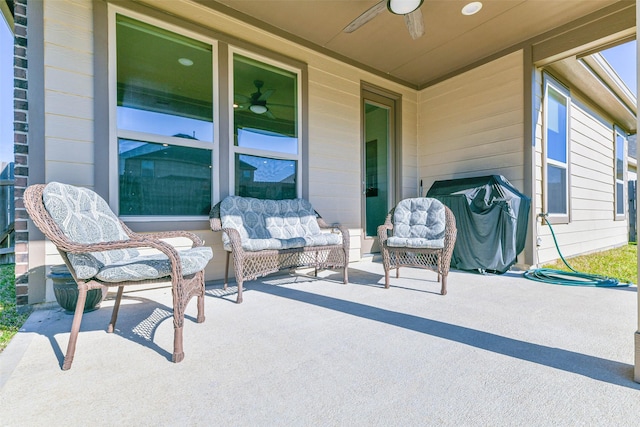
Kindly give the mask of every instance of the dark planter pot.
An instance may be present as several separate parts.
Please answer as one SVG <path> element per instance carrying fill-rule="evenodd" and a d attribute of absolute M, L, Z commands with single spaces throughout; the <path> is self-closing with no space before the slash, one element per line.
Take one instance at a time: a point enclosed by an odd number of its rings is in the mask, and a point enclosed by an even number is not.
<path fill-rule="evenodd" d="M 52 266 L 49 276 L 53 282 L 53 289 L 55 297 L 59 305 L 69 314 L 73 314 L 75 311 L 79 294 L 78 287 L 70 273 L 65 265 Z M 84 307 L 84 313 L 98 309 L 103 299 L 103 293 L 101 289 L 93 289 L 88 291 Z"/>

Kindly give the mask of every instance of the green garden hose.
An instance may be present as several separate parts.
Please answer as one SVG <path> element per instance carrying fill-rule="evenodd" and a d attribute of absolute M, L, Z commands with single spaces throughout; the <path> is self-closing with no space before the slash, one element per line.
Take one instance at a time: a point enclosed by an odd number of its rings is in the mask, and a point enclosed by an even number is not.
<path fill-rule="evenodd" d="M 563 262 L 572 272 L 545 268 L 530 269 L 524 273 L 524 277 L 531 280 L 552 284 L 572 286 L 586 286 L 609 287 L 622 287 L 629 286 L 629 283 L 620 283 L 618 279 L 600 275 L 579 272 L 570 266 L 563 256 L 559 248 L 557 240 L 551 224 L 547 222 L 557 250 L 560 257 Z M 546 218 L 547 214 L 543 213 L 539 217 Z"/>

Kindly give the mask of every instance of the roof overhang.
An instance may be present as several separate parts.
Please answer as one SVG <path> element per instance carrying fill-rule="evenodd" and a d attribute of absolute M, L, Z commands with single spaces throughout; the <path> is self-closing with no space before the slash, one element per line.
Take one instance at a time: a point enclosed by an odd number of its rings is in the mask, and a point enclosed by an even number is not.
<path fill-rule="evenodd" d="M 630 134 L 637 133 L 637 98 L 622 81 L 600 53 L 596 53 L 582 57 L 573 56 L 550 64 L 547 68 L 570 84 L 572 90 L 577 90 L 586 96 L 590 101 L 601 109 Z"/>

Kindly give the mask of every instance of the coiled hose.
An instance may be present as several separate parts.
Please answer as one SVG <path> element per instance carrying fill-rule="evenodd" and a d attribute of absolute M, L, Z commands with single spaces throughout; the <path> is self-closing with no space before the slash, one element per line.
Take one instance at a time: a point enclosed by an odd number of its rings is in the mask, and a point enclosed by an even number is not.
<path fill-rule="evenodd" d="M 629 286 L 629 283 L 620 283 L 618 279 L 600 275 L 579 272 L 570 266 L 563 256 L 559 248 L 557 240 L 551 224 L 547 222 L 553 238 L 555 246 L 562 261 L 572 271 L 570 272 L 546 268 L 542 268 L 530 269 L 524 273 L 524 277 L 531 280 L 552 284 L 571 286 L 586 286 L 609 287 L 624 287 Z M 546 218 L 547 214 L 541 212 L 540 217 Z"/>

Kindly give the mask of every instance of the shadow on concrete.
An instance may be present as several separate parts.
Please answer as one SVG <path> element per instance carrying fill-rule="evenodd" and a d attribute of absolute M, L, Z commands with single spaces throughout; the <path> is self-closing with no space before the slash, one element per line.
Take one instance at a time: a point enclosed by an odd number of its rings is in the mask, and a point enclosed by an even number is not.
<path fill-rule="evenodd" d="M 597 380 L 633 389 L 640 390 L 640 384 L 633 382 L 633 366 L 628 364 L 561 349 L 510 338 L 466 327 L 451 324 L 416 316 L 325 296 L 285 287 L 253 282 L 252 289 L 255 291 L 314 305 L 371 320 L 449 340 L 518 359 L 551 367 Z"/>
<path fill-rule="evenodd" d="M 171 361 L 173 349 L 167 350 L 157 345 L 154 341 L 155 334 L 160 324 L 166 320 L 172 321 L 173 315 L 173 308 L 145 298 L 124 294 L 122 298 L 114 334 L 151 349 Z M 56 335 L 70 333 L 73 317 L 73 313 L 66 313 L 61 309 L 57 311 L 43 311 L 42 314 L 50 313 L 49 318 L 25 323 L 25 327 L 20 332 L 34 332 L 47 337 L 58 360 L 60 367 L 62 366 L 67 347 L 61 348 L 56 339 Z M 83 332 L 92 331 L 103 331 L 107 335 L 106 331 L 111 318 L 113 304 L 108 304 L 96 310 L 84 313 L 78 338 L 78 344 L 83 340 Z M 185 328 L 189 322 L 197 325 L 196 318 L 185 314 Z M 82 357 L 82 349 L 76 349 L 75 358 Z M 106 336 L 104 341 L 100 345 L 109 345 Z M 189 304 L 196 304 L 196 298 L 192 298 Z M 109 298 L 105 301 L 114 301 Z"/>

